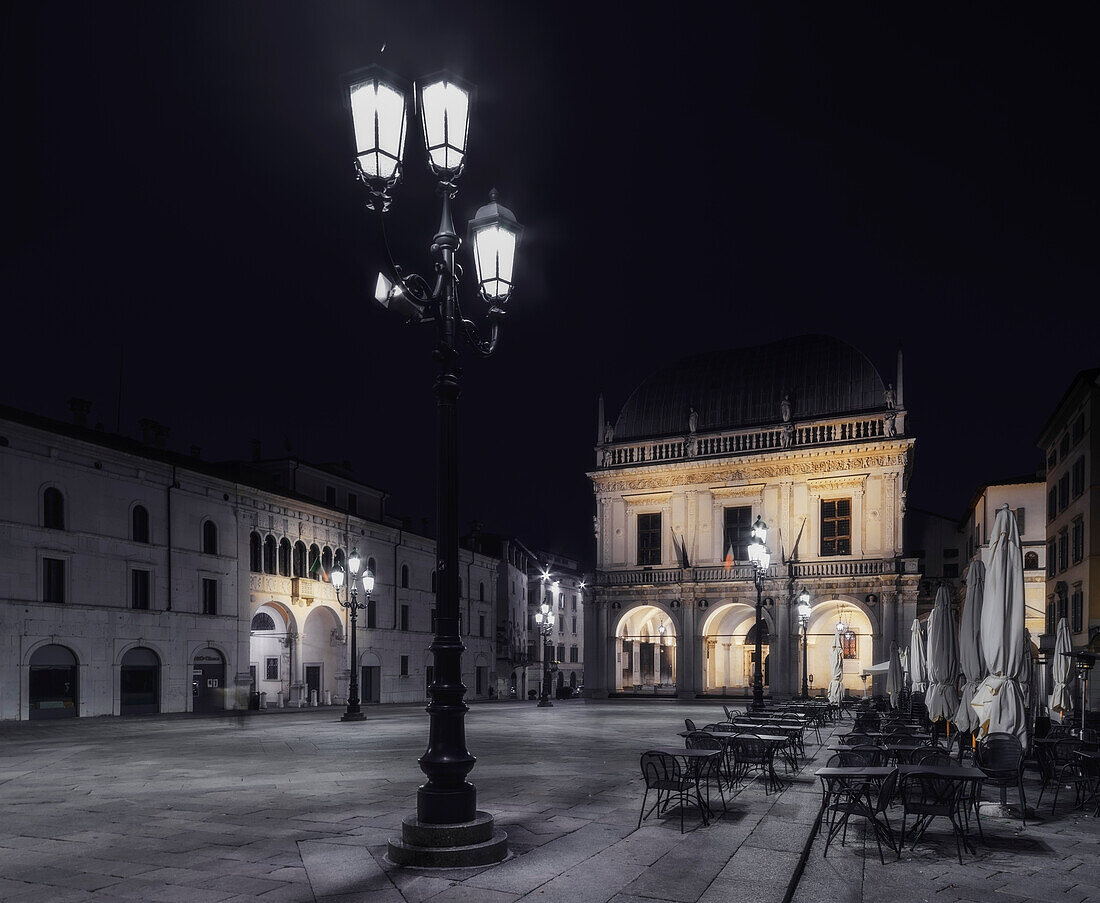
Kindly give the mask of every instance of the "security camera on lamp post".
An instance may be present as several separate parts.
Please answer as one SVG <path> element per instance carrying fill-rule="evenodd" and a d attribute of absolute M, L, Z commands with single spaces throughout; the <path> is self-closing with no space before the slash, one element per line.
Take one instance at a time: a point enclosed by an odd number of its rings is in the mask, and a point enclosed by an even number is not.
<path fill-rule="evenodd" d="M 476 760 L 466 747 L 464 720 L 467 709 L 461 675 L 462 642 L 459 630 L 458 499 L 458 435 L 457 404 L 460 388 L 459 350 L 463 342 L 484 357 L 496 349 L 505 305 L 513 289 L 515 259 L 522 228 L 510 211 L 498 203 L 495 190 L 468 225 L 480 300 L 486 305 L 487 339 L 480 335 L 470 311 L 464 311 L 458 290 L 462 270 L 456 259 L 462 242 L 453 223 L 452 206 L 467 160 L 467 140 L 475 89 L 449 72 L 438 72 L 419 81 L 411 93 L 400 79 L 374 65 L 347 77 L 344 93 L 351 119 L 356 178 L 366 191 L 368 208 L 377 213 L 389 271 L 378 276 L 374 294 L 377 303 L 411 323 L 434 327 L 435 343 L 438 452 L 436 633 L 431 645 L 436 677 L 430 689 L 428 748 L 418 761 L 428 780 L 418 790 L 416 816 L 404 820 L 402 840 L 390 840 L 389 855 L 398 864 L 425 866 L 470 866 L 499 861 L 507 855 L 506 834 L 493 828 L 493 817 L 476 809 L 476 787 L 466 779 Z M 435 180 L 443 209 L 431 241 L 432 275 L 427 278 L 401 269 L 390 255 L 384 215 L 392 203 L 394 189 L 402 179 L 409 96 L 415 96 L 427 166 Z"/>
<path fill-rule="evenodd" d="M 770 598 L 764 599 L 762 594 L 770 562 L 770 554 L 766 547 L 767 525 L 759 515 L 752 526 L 751 538 L 748 548 L 748 555 L 754 567 L 754 582 L 757 593 L 755 625 L 755 651 L 753 673 L 753 698 L 750 708 L 757 711 L 764 709 L 763 690 L 762 634 L 763 628 L 763 607 L 773 602 Z"/>

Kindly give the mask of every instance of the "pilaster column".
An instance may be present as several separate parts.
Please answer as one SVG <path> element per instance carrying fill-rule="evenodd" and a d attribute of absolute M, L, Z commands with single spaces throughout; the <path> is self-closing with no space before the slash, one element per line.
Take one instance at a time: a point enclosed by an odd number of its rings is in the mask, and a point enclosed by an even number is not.
<path fill-rule="evenodd" d="M 657 684 L 661 683 L 661 668 L 662 646 L 663 638 L 658 636 L 655 646 L 654 653 L 654 661 L 655 683 Z"/>
<path fill-rule="evenodd" d="M 791 656 L 790 603 L 784 587 L 784 592 L 774 594 L 773 615 L 777 637 L 770 645 L 770 689 L 773 697 L 790 692 L 790 666 Z"/>
<path fill-rule="evenodd" d="M 641 643 L 639 637 L 634 637 L 631 641 L 633 671 L 632 682 L 636 687 L 642 683 L 641 674 L 641 664 L 640 659 Z"/>

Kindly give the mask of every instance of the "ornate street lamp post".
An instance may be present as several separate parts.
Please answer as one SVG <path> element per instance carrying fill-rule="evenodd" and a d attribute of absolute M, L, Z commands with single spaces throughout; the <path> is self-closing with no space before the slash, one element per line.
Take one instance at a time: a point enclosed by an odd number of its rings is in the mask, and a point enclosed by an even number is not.
<path fill-rule="evenodd" d="M 763 661 L 762 644 L 763 620 L 762 616 L 763 608 L 767 602 L 761 597 L 770 561 L 770 555 L 766 545 L 767 525 L 759 515 L 752 526 L 751 537 L 748 549 L 748 555 L 754 567 L 754 582 L 757 593 L 755 627 L 755 652 L 753 674 L 753 698 L 750 708 L 759 712 L 764 708 L 763 693 Z"/>
<path fill-rule="evenodd" d="M 552 646 L 550 640 L 551 632 L 555 621 L 555 617 L 551 610 L 551 606 L 543 601 L 539 610 L 535 615 L 535 620 L 542 638 L 543 652 L 543 676 L 539 707 L 552 707 L 553 704 L 549 697 L 550 667 L 550 657 Z"/>
<path fill-rule="evenodd" d="M 802 698 L 809 700 L 808 661 L 807 651 L 808 647 L 808 624 L 811 612 L 809 592 L 803 587 L 798 596 L 798 613 L 802 634 Z"/>
<path fill-rule="evenodd" d="M 469 866 L 498 861 L 507 854 L 505 833 L 493 830 L 493 817 L 476 809 L 476 787 L 466 779 L 476 760 L 466 747 L 464 727 L 466 689 L 461 680 L 461 655 L 465 647 L 460 636 L 458 542 L 458 443 L 457 402 L 460 385 L 459 348 L 462 340 L 484 357 L 496 350 L 505 304 L 512 290 L 515 258 L 522 228 L 509 210 L 497 203 L 495 190 L 468 225 L 480 296 L 487 307 L 489 337 L 482 340 L 472 319 L 463 310 L 458 291 L 461 270 L 455 258 L 462 242 L 454 227 L 451 207 L 465 163 L 473 87 L 449 73 L 439 72 L 420 81 L 415 88 L 427 161 L 442 200 L 442 213 L 430 247 L 434 260 L 434 282 L 403 270 L 390 258 L 389 273 L 380 273 L 375 289 L 376 301 L 412 323 L 434 326 L 438 441 L 436 633 L 431 646 L 435 679 L 428 691 L 430 724 L 427 750 L 418 761 L 428 780 L 418 790 L 416 816 L 404 819 L 402 840 L 389 842 L 390 858 L 401 864 L 428 866 Z M 407 91 L 398 78 L 376 66 L 352 74 L 346 81 L 346 97 L 353 127 L 356 176 L 367 192 L 367 207 L 381 215 L 391 206 L 392 191 L 401 177 L 406 130 Z"/>
<path fill-rule="evenodd" d="M 362 583 L 366 599 L 361 604 L 358 600 L 358 576 L 362 561 L 357 550 L 353 550 L 348 559 L 348 569 L 352 576 L 344 599 L 340 599 L 340 591 L 346 581 L 343 568 L 338 564 L 332 569 L 331 578 L 338 600 L 343 607 L 349 610 L 351 625 L 350 629 L 349 692 L 346 711 L 340 719 L 345 722 L 365 720 L 365 714 L 361 711 L 358 676 L 357 637 L 357 619 L 358 611 L 368 608 L 375 584 L 374 574 L 369 568 L 363 572 Z"/>

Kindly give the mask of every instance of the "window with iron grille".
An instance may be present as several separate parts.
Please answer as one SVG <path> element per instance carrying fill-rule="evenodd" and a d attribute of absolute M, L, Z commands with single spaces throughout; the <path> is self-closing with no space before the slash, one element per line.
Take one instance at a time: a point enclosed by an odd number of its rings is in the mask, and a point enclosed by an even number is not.
<path fill-rule="evenodd" d="M 732 545 L 734 561 L 748 561 L 748 547 L 751 539 L 752 519 L 752 511 L 751 506 L 740 506 L 738 507 L 725 507 L 724 512 L 724 531 L 722 549 L 723 558 Z"/>
<path fill-rule="evenodd" d="M 146 570 L 135 569 L 131 571 L 131 608 L 141 610 L 148 610 L 150 606 L 150 573 Z"/>
<path fill-rule="evenodd" d="M 279 680 L 279 657 L 267 657 L 265 660 L 265 680 Z"/>
<path fill-rule="evenodd" d="M 1072 633 L 1080 633 L 1083 629 L 1083 591 L 1080 584 L 1074 586 L 1074 589 L 1071 597 L 1070 614 L 1070 629 Z"/>
<path fill-rule="evenodd" d="M 821 501 L 821 552 L 823 556 L 851 554 L 851 499 L 832 499 Z"/>
<path fill-rule="evenodd" d="M 218 583 L 216 579 L 210 578 L 202 578 L 202 613 L 206 615 L 216 615 L 218 610 Z"/>
<path fill-rule="evenodd" d="M 858 649 L 858 635 L 854 634 L 846 634 L 842 636 L 842 651 L 843 659 L 848 660 L 855 660 L 859 658 Z"/>
<path fill-rule="evenodd" d="M 650 513 L 637 515 L 637 562 L 639 566 L 652 566 L 661 564 L 661 513 Z"/>

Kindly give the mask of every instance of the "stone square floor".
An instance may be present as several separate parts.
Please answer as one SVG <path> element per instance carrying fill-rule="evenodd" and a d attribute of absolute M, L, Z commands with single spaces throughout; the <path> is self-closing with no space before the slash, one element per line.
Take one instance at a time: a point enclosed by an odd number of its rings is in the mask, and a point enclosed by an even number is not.
<path fill-rule="evenodd" d="M 692 810 L 681 835 L 678 814 L 650 818 L 636 831 L 643 790 L 638 755 L 651 746 L 679 745 L 685 717 L 702 724 L 723 716 L 717 703 L 567 700 L 543 710 L 528 702 L 475 704 L 466 719 L 468 747 L 480 759 L 472 774 L 479 802 L 509 834 L 511 856 L 501 864 L 477 869 L 433 871 L 397 868 L 385 860 L 386 840 L 399 834 L 401 817 L 413 811 L 429 721 L 422 707 L 371 707 L 366 722 L 341 724 L 338 708 L 258 712 L 238 717 L 157 716 L 0 724 L 0 901 L 178 901 L 278 903 L 376 901 L 611 903 L 766 901 L 932 900 L 1100 902 L 1099 821 L 1060 802 L 1057 817 L 1049 814 L 1049 793 L 1035 822 L 985 817 L 986 843 L 960 867 L 949 834 L 929 832 L 928 841 L 881 866 L 872 836 L 853 826 L 844 847 L 833 844 L 826 859 L 813 829 L 821 795 L 812 773 L 830 754 L 813 742 L 788 791 L 768 795 L 757 781 L 736 792 L 720 820 L 705 828 Z M 1038 786 L 1028 785 L 1028 800 L 1034 806 Z"/>

